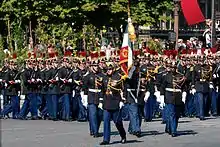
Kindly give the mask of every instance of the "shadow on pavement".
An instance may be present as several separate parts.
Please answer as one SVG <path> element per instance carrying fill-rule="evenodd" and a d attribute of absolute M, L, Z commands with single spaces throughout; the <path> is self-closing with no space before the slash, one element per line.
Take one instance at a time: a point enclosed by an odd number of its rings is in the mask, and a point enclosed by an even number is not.
<path fill-rule="evenodd" d="M 188 123 L 193 121 L 180 121 L 177 123 Z"/>
<path fill-rule="evenodd" d="M 192 130 L 185 130 L 183 131 L 179 131 L 177 132 L 177 136 L 181 136 L 190 135 L 195 135 L 199 133 Z"/>
<path fill-rule="evenodd" d="M 152 131 L 146 131 L 144 132 L 145 131 L 141 132 L 141 137 L 153 135 L 160 135 L 164 134 L 164 132 Z"/>
<path fill-rule="evenodd" d="M 132 140 L 126 140 L 128 141 L 124 144 L 126 145 L 126 144 L 139 143 L 143 142 L 145 141 Z M 116 144 L 120 144 L 120 141 L 115 141 L 111 143 L 109 144 L 111 145 Z"/>

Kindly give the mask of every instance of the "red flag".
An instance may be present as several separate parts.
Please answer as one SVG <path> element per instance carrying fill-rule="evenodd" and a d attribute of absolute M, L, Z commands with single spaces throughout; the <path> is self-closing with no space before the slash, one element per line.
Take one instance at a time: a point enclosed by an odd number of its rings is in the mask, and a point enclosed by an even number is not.
<path fill-rule="evenodd" d="M 120 60 L 119 64 L 121 65 L 121 68 L 125 74 L 126 75 L 128 75 L 128 68 L 127 64 L 128 60 L 128 46 L 126 47 L 121 48 L 120 53 Z"/>
<path fill-rule="evenodd" d="M 181 0 L 181 4 L 182 10 L 186 20 L 189 25 L 192 25 L 205 21 L 205 18 L 202 13 L 198 3 L 197 0 Z"/>

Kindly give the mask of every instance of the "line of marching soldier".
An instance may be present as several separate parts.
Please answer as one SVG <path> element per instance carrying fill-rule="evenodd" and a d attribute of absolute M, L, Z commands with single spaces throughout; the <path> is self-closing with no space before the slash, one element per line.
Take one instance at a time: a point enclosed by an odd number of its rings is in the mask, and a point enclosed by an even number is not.
<path fill-rule="evenodd" d="M 102 146 L 110 143 L 110 121 L 113 120 L 118 130 L 121 137 L 121 143 L 126 143 L 126 133 L 122 121 L 123 117 L 129 116 L 129 125 L 128 132 L 138 137 L 141 137 L 141 131 L 142 117 L 146 121 L 150 121 L 154 118 L 156 114 L 161 114 L 163 121 L 166 125 L 165 131 L 175 138 L 177 134 L 178 119 L 182 116 L 197 117 L 201 120 L 210 115 L 216 116 L 220 114 L 220 100 L 219 96 L 220 76 L 220 58 L 219 54 L 210 54 L 208 55 L 183 55 L 178 59 L 173 56 L 165 55 L 152 55 L 138 56 L 135 60 L 133 65 L 129 71 L 128 76 L 123 72 L 118 57 L 112 58 L 108 61 L 96 57 L 90 60 L 67 57 L 60 59 L 56 57 L 50 58 L 45 60 L 40 58 L 27 59 L 24 65 L 19 67 L 15 59 L 6 62 L 1 69 L 0 77 L 1 89 L 4 102 L 4 106 L 1 112 L 2 117 L 7 117 L 12 112 L 12 119 L 26 119 L 29 111 L 31 115 L 31 119 L 39 119 L 39 116 L 45 119 L 70 121 L 69 120 L 89 121 L 89 127 L 90 135 L 94 137 L 99 137 L 99 129 L 102 119 L 104 122 L 104 130 Z M 20 109 L 20 99 L 21 95 L 25 95 L 25 101 Z"/>

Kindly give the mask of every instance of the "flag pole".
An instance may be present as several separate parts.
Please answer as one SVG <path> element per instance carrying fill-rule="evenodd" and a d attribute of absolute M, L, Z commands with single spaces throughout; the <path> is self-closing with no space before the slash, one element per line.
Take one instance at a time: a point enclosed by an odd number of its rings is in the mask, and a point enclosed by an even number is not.
<path fill-rule="evenodd" d="M 211 34 L 212 42 L 212 47 L 215 45 L 216 41 L 216 29 L 215 25 L 216 21 L 216 11 L 215 6 L 216 8 L 215 3 L 216 5 L 215 0 L 212 0 L 212 19 L 211 30 L 212 36 Z"/>

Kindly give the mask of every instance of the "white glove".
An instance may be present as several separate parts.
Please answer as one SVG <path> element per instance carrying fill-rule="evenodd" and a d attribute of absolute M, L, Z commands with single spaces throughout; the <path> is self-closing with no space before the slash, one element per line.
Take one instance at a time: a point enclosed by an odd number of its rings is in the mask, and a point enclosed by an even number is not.
<path fill-rule="evenodd" d="M 32 77 L 31 82 L 35 82 L 35 78 L 34 80 Z"/>
<path fill-rule="evenodd" d="M 214 88 L 213 84 L 210 84 L 209 87 L 210 89 L 214 89 Z"/>
<path fill-rule="evenodd" d="M 41 82 L 41 79 L 37 79 L 37 82 Z"/>
<path fill-rule="evenodd" d="M 184 91 L 182 94 L 182 100 L 184 103 L 185 104 L 187 93 Z"/>
<path fill-rule="evenodd" d="M 88 95 L 84 95 L 82 98 L 82 103 L 87 109 L 88 103 Z"/>
<path fill-rule="evenodd" d="M 17 80 L 18 83 L 21 83 L 21 80 Z"/>
<path fill-rule="evenodd" d="M 162 110 L 164 108 L 165 104 L 164 99 L 164 95 L 161 95 L 160 97 L 160 101 L 159 108 Z"/>
<path fill-rule="evenodd" d="M 57 81 L 59 81 L 59 78 L 57 77 L 54 79 Z"/>
<path fill-rule="evenodd" d="M 217 85 L 216 90 L 216 92 L 219 92 L 219 87 Z"/>
<path fill-rule="evenodd" d="M 147 102 L 147 101 L 150 96 L 150 92 L 148 90 L 145 94 L 144 101 Z"/>
<path fill-rule="evenodd" d="M 2 82 L 2 79 L 0 79 L 0 82 Z"/>
<path fill-rule="evenodd" d="M 72 96 L 74 99 L 75 95 L 75 90 L 73 90 L 72 92 Z"/>
<path fill-rule="evenodd" d="M 194 87 L 192 90 L 192 91 L 193 96 L 196 92 L 196 89 Z"/>
<path fill-rule="evenodd" d="M 3 85 L 6 87 L 9 85 L 6 83 Z"/>
<path fill-rule="evenodd" d="M 99 103 L 98 108 L 103 109 L 103 104 L 101 103 Z"/>
<path fill-rule="evenodd" d="M 213 78 L 216 78 L 217 77 L 215 73 L 213 76 Z"/>
<path fill-rule="evenodd" d="M 69 79 L 68 82 L 71 83 L 74 81 L 71 79 Z"/>
<path fill-rule="evenodd" d="M 20 90 L 19 92 L 18 90 L 18 96 L 22 95 L 21 94 Z"/>
<path fill-rule="evenodd" d="M 124 105 L 124 103 L 122 102 L 119 103 L 119 108 L 121 109 Z"/>
<path fill-rule="evenodd" d="M 160 96 L 160 91 L 157 91 L 153 94 L 155 95 L 158 100 Z"/>

